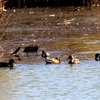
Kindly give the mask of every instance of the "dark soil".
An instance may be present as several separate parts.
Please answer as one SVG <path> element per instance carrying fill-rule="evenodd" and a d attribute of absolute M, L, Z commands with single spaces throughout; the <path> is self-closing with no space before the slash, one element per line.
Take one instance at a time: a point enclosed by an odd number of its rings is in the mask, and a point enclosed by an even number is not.
<path fill-rule="evenodd" d="M 81 59 L 81 60 L 93 58 L 94 56 L 95 55 L 83 54 L 78 53 L 83 50 L 77 49 L 77 47 L 73 48 L 70 46 L 74 44 L 68 41 L 71 41 L 71 37 L 77 37 L 79 40 L 82 35 L 92 34 L 99 33 L 100 31 L 100 11 L 99 7 L 93 7 L 89 8 L 81 7 L 78 8 L 80 11 L 75 11 L 73 10 L 77 8 L 71 7 L 49 8 L 50 7 L 45 8 L 35 8 L 17 9 L 8 9 L 6 13 L 5 11 L 2 15 L 2 23 L 4 20 L 4 24 L 1 23 L 1 25 L 0 46 L 5 50 L 3 53 L 1 48 L 1 61 L 7 61 L 11 58 L 16 59 L 16 62 L 19 63 L 27 63 L 25 64 L 34 63 L 40 63 L 44 62 L 41 57 L 41 50 L 44 50 L 50 53 L 51 57 L 54 57 L 60 55 L 61 57 L 61 61 L 66 61 L 67 63 L 67 58 L 69 55 L 70 54 L 75 54 L 77 58 Z M 30 53 L 28 56 L 24 53 L 23 52 L 24 48 L 29 45 L 33 45 L 36 44 L 40 46 L 38 53 Z M 19 47 L 20 45 L 21 49 L 19 52 L 21 59 L 20 61 L 16 58 L 10 55 L 15 49 Z M 4 29 L 5 26 L 5 29 L 3 33 L 2 32 L 3 28 Z M 65 42 L 67 42 L 70 44 L 65 44 Z M 8 21 L 9 23 L 7 26 Z M 9 15 L 8 17 L 6 16 Z M 11 22 L 10 20 L 11 18 Z"/>

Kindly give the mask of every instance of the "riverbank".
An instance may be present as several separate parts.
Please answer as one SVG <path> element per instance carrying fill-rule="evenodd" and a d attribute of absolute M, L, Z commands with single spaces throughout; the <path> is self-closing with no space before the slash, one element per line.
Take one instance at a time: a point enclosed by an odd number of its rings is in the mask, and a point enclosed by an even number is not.
<path fill-rule="evenodd" d="M 99 11 L 100 13 L 99 7 L 95 7 L 87 8 L 81 7 L 77 8 L 80 10 L 75 10 L 76 8 L 72 7 L 63 7 L 51 8 L 48 7 L 44 8 L 36 8 L 16 9 L 8 9 L 6 13 L 5 11 L 2 16 L 4 16 L 2 18 L 6 17 L 9 12 L 9 17 L 6 21 L 5 24 L 11 19 L 10 23 L 9 24 L 2 35 L 0 37 L 0 45 L 5 51 L 3 55 L 1 57 L 2 61 L 7 60 L 10 58 L 15 58 L 10 55 L 16 48 L 20 46 L 22 48 L 19 52 L 22 60 L 17 62 L 22 63 L 39 63 L 44 62 L 41 58 L 41 50 L 44 50 L 49 52 L 52 58 L 58 55 L 62 56 L 61 57 L 61 61 L 68 61 L 66 60 L 69 55 L 69 54 L 73 54 L 78 58 L 82 60 L 87 60 L 92 58 L 93 59 L 95 53 L 100 50 L 100 48 L 96 45 L 98 45 L 97 39 L 99 42 L 100 22 L 100 16 Z M 26 54 L 23 54 L 23 49 L 28 45 L 33 45 L 37 43 L 40 47 L 38 54 L 29 54 L 28 58 L 27 56 L 26 58 Z"/>

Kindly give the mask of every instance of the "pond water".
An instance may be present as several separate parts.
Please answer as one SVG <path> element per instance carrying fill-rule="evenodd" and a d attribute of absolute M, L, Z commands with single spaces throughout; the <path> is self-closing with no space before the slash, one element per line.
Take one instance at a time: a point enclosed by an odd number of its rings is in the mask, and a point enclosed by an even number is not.
<path fill-rule="evenodd" d="M 95 61 L 94 58 L 95 53 L 100 53 L 100 48 L 99 44 L 100 40 L 100 13 L 99 15 L 100 9 L 98 8 L 89 9 L 80 7 L 80 11 L 73 12 L 74 7 L 68 7 L 52 8 L 46 7 L 48 8 L 37 8 L 15 9 L 7 9 L 9 10 L 2 15 L 4 19 L 10 13 L 9 17 L 4 21 L 8 23 L 11 17 L 11 21 L 5 29 L 3 33 L 1 31 L 0 40 L 0 51 L 1 47 L 6 51 L 0 53 L 0 61 L 7 61 L 11 58 L 16 59 L 16 64 L 14 65 L 14 69 L 10 70 L 9 68 L 5 69 L 6 68 L 0 68 L 0 100 L 74 100 L 72 99 L 79 100 L 98 100 L 100 99 L 99 95 L 100 91 L 100 83 L 99 78 L 100 74 L 99 61 Z M 49 51 L 51 58 L 59 55 L 61 56 L 61 64 L 46 64 L 41 57 L 41 50 Z M 29 54 L 29 56 L 25 56 L 27 55 L 22 53 L 25 46 L 30 45 L 37 44 L 40 46 L 39 50 L 37 54 Z M 80 64 L 69 65 L 67 59 L 70 54 L 76 55 L 76 58 L 80 59 Z M 22 48 L 19 52 L 21 58 L 20 62 L 17 58 L 11 56 L 11 53 L 19 46 Z M 6 23 L 1 25 L 0 27 L 2 31 Z"/>
<path fill-rule="evenodd" d="M 74 100 L 72 99 L 79 100 L 99 100 L 100 86 L 100 79 L 99 81 L 100 73 L 100 65 L 99 67 L 100 62 L 99 61 L 97 62 L 93 60 L 90 60 L 86 61 L 81 61 L 80 64 L 73 65 L 69 65 L 67 62 L 63 62 L 60 64 L 49 64 L 47 65 L 43 63 L 37 64 L 16 64 L 12 70 L 6 69 L 0 69 L 0 99 L 3 100 Z"/>

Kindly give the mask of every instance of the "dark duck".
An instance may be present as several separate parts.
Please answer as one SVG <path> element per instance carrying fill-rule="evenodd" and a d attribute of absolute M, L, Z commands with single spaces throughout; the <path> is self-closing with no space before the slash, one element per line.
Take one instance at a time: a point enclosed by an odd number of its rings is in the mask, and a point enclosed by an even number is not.
<path fill-rule="evenodd" d="M 95 60 L 98 61 L 100 60 L 100 53 L 96 53 L 95 56 Z"/>
<path fill-rule="evenodd" d="M 37 45 L 32 46 L 34 45 L 28 45 L 30 46 L 26 46 L 23 52 L 28 53 L 26 54 L 31 53 L 37 53 L 39 48 L 39 46 Z"/>
<path fill-rule="evenodd" d="M 2 67 L 7 68 L 7 67 L 11 69 L 13 68 L 13 63 L 14 63 L 16 62 L 12 59 L 10 59 L 8 63 L 6 62 L 0 62 L 0 67 Z"/>
<path fill-rule="evenodd" d="M 48 57 L 49 57 L 49 53 L 48 53 L 44 51 L 42 51 L 41 57 L 45 59 Z"/>

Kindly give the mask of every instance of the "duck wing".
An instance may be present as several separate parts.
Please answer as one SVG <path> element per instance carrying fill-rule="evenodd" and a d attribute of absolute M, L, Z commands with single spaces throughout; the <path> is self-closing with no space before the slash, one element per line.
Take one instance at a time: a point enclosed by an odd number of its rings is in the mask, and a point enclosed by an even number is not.
<path fill-rule="evenodd" d="M 20 47 L 18 47 L 12 54 L 12 55 L 17 53 L 20 49 Z"/>
<path fill-rule="evenodd" d="M 49 58 L 48 58 L 46 59 L 45 60 L 47 64 L 53 63 L 54 60 Z"/>

